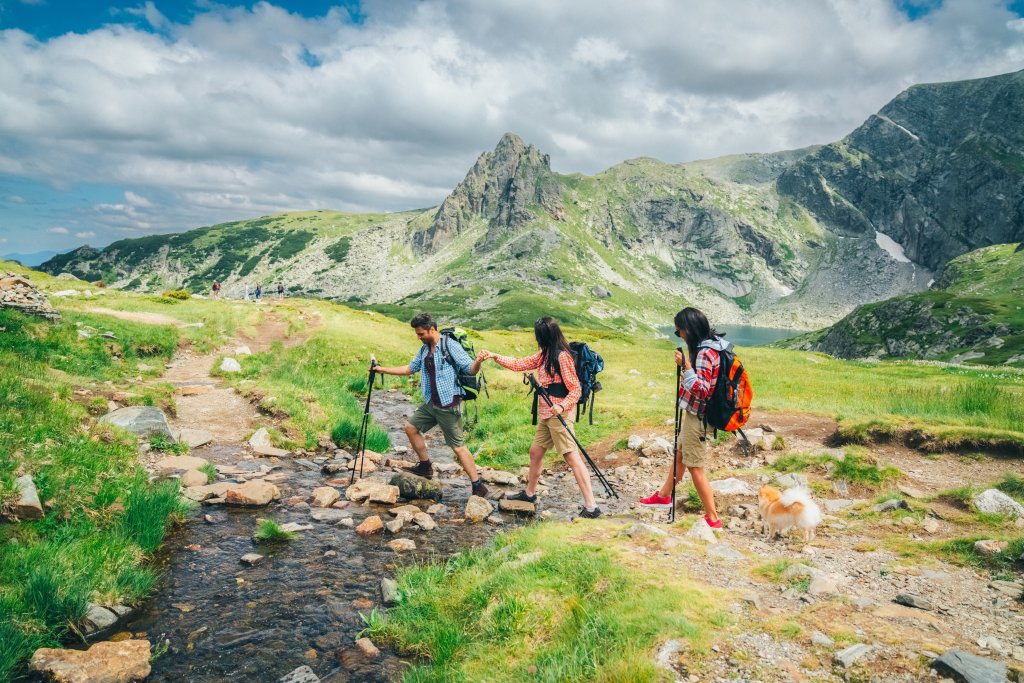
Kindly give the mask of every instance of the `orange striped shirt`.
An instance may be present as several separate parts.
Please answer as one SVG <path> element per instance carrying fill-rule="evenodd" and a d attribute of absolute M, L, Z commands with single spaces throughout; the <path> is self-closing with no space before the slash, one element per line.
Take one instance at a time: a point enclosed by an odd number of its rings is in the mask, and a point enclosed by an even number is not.
<path fill-rule="evenodd" d="M 539 351 L 532 356 L 521 359 L 509 356 L 495 356 L 494 360 L 499 364 L 507 369 L 517 372 L 525 372 L 537 369 L 537 381 L 544 389 L 555 383 L 564 383 L 569 392 L 565 398 L 550 397 L 553 403 L 561 405 L 563 409 L 563 418 L 570 422 L 575 421 L 575 414 L 574 409 L 581 396 L 581 385 L 576 373 L 573 359 L 571 354 L 565 351 L 559 354 L 559 364 L 560 372 L 551 377 L 544 366 L 544 351 Z M 539 398 L 538 418 L 547 419 L 554 417 L 555 413 L 544 398 Z"/>

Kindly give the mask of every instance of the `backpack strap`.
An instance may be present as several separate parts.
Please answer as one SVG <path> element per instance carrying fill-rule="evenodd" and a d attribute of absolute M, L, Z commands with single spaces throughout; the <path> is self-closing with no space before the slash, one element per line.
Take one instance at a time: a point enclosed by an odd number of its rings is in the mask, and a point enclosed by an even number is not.
<path fill-rule="evenodd" d="M 539 393 L 531 389 L 531 393 L 533 393 L 532 410 L 532 424 L 537 426 L 538 422 L 538 415 Z"/>

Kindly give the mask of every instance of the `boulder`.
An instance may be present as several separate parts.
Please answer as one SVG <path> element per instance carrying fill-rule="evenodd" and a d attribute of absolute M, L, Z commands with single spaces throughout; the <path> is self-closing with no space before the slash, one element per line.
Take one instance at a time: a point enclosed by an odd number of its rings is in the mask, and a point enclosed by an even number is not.
<path fill-rule="evenodd" d="M 371 474 L 377 471 L 377 465 L 371 457 L 368 451 L 365 457 L 356 457 L 346 463 L 345 468 L 348 471 L 354 471 L 363 475 Z"/>
<path fill-rule="evenodd" d="M 975 551 L 983 555 L 992 556 L 1007 549 L 1008 545 L 1009 545 L 1007 541 L 1002 541 L 991 539 L 987 539 L 985 540 L 980 540 L 975 542 L 974 547 Z"/>
<path fill-rule="evenodd" d="M 775 480 L 778 486 L 786 489 L 794 487 L 808 487 L 808 478 L 806 474 L 800 473 L 789 473 L 783 475 L 777 476 Z"/>
<path fill-rule="evenodd" d="M 101 631 L 114 625 L 118 620 L 118 615 L 109 609 L 93 603 L 89 603 L 85 617 L 85 621 L 91 628 L 87 629 L 91 632 Z"/>
<path fill-rule="evenodd" d="M 20 519 L 27 519 L 36 520 L 44 518 L 44 513 L 38 495 L 37 489 L 31 476 L 26 474 L 17 478 L 15 484 L 19 494 L 19 498 L 14 505 L 13 514 Z"/>
<path fill-rule="evenodd" d="M 724 495 L 745 496 L 751 496 L 755 495 L 754 490 L 744 481 L 734 478 L 729 478 L 721 480 L 716 480 L 711 482 L 711 487 L 714 492 Z"/>
<path fill-rule="evenodd" d="M 873 648 L 869 645 L 861 643 L 852 645 L 836 653 L 833 659 L 836 664 L 844 668 L 849 668 L 857 661 L 870 653 Z"/>
<path fill-rule="evenodd" d="M 490 515 L 493 509 L 490 502 L 483 498 L 473 495 L 468 499 L 464 514 L 465 518 L 471 522 L 481 522 Z"/>
<path fill-rule="evenodd" d="M 401 552 L 415 550 L 416 548 L 415 542 L 410 539 L 401 538 L 395 539 L 387 543 L 387 546 L 396 552 Z"/>
<path fill-rule="evenodd" d="M 181 428 L 173 431 L 173 437 L 177 442 L 186 444 L 190 448 L 197 448 L 207 444 L 213 441 L 213 436 L 209 431 L 200 429 Z"/>
<path fill-rule="evenodd" d="M 385 606 L 392 606 L 398 604 L 401 600 L 401 595 L 396 581 L 389 578 L 385 578 L 381 580 L 380 589 L 381 587 L 382 600 Z"/>
<path fill-rule="evenodd" d="M 381 532 L 383 528 L 383 523 L 380 517 L 375 515 L 365 519 L 355 530 L 358 535 L 363 536 L 369 536 Z"/>
<path fill-rule="evenodd" d="M 155 436 L 163 436 L 173 441 L 173 437 L 165 415 L 161 409 L 153 406 L 129 406 L 131 407 L 120 408 L 101 417 L 98 422 L 116 426 L 126 430 L 141 438 L 147 438 Z"/>
<path fill-rule="evenodd" d="M 315 674 L 309 666 L 304 665 L 297 668 L 288 674 L 278 679 L 278 683 L 320 683 L 320 679 Z"/>
<path fill-rule="evenodd" d="M 479 469 L 479 477 L 488 483 L 506 486 L 519 486 L 519 479 L 517 475 L 513 473 L 505 471 L 486 468 Z"/>
<path fill-rule="evenodd" d="M 1024 506 L 1023 506 L 1005 493 L 997 489 L 989 489 L 975 496 L 973 502 L 978 511 L 986 513 L 1002 515 L 1017 518 L 1024 517 Z"/>
<path fill-rule="evenodd" d="M 197 470 L 209 464 L 205 459 L 193 456 L 186 456 L 168 456 L 160 459 L 153 465 L 153 469 L 160 474 L 169 474 L 191 470 Z"/>
<path fill-rule="evenodd" d="M 536 514 L 536 504 L 526 501 L 512 500 L 503 498 L 498 500 L 498 507 L 500 511 L 523 516 L 532 516 Z"/>
<path fill-rule="evenodd" d="M 202 486 L 197 486 L 184 489 L 182 493 L 185 497 L 195 502 L 201 502 L 212 499 L 224 497 L 228 490 L 238 485 L 230 482 L 219 482 Z"/>
<path fill-rule="evenodd" d="M 391 503 L 396 502 L 399 494 L 399 488 L 379 481 L 366 479 L 361 479 L 348 487 L 345 493 L 348 500 L 355 502 L 361 502 L 366 501 L 370 502 Z"/>
<path fill-rule="evenodd" d="M 275 447 L 266 428 L 261 427 L 250 437 L 249 444 L 254 452 L 261 455 L 280 457 L 286 456 L 290 453 L 286 450 Z"/>
<path fill-rule="evenodd" d="M 1004 683 L 1007 679 L 1007 670 L 1004 664 L 971 654 L 961 649 L 951 649 L 931 663 L 931 668 L 941 675 L 951 678 L 958 683 Z"/>
<path fill-rule="evenodd" d="M 638 435 L 629 435 L 627 442 L 627 447 L 631 450 L 637 450 L 641 449 L 644 443 L 644 438 Z"/>
<path fill-rule="evenodd" d="M 239 356 L 244 355 L 251 355 L 252 353 L 251 349 L 247 346 L 243 345 L 236 348 L 235 354 Z"/>
<path fill-rule="evenodd" d="M 672 451 L 672 444 L 662 437 L 658 437 L 645 442 L 641 450 L 642 454 L 647 457 L 653 457 L 670 456 Z"/>
<path fill-rule="evenodd" d="M 711 527 L 702 518 L 694 523 L 686 535 L 691 538 L 695 538 L 712 544 L 718 542 L 718 539 Z"/>
<path fill-rule="evenodd" d="M 437 525 L 435 521 L 427 514 L 423 512 L 418 512 L 413 518 L 413 522 L 422 529 L 426 531 L 433 530 Z"/>
<path fill-rule="evenodd" d="M 356 647 L 363 656 L 368 659 L 373 659 L 380 655 L 379 649 L 375 646 L 369 638 L 360 638 L 355 641 Z"/>
<path fill-rule="evenodd" d="M 232 373 L 236 373 L 241 372 L 241 367 L 237 360 L 231 357 L 227 357 L 223 359 L 219 368 L 221 372 Z"/>
<path fill-rule="evenodd" d="M 667 536 L 668 532 L 662 528 L 643 523 L 637 523 L 619 531 L 617 535 L 622 536 L 627 536 L 631 538 L 638 536 Z"/>
<path fill-rule="evenodd" d="M 251 506 L 263 506 L 268 504 L 272 501 L 280 498 L 280 490 L 274 485 L 258 479 L 254 479 L 228 489 L 225 495 L 225 502 L 232 505 Z"/>
<path fill-rule="evenodd" d="M 149 640 L 124 640 L 117 642 L 100 642 L 85 650 L 41 648 L 34 653 L 29 664 L 31 670 L 44 674 L 61 683 L 128 683 L 145 679 L 151 673 Z"/>
<path fill-rule="evenodd" d="M 208 476 L 205 472 L 195 469 L 190 469 L 181 475 L 180 482 L 183 487 L 189 487 L 204 486 L 210 482 Z"/>
<path fill-rule="evenodd" d="M 325 486 L 313 489 L 313 500 L 311 504 L 313 507 L 328 508 L 341 497 L 337 489 Z"/>
<path fill-rule="evenodd" d="M 438 482 L 406 472 L 399 472 L 391 477 L 390 484 L 398 488 L 400 497 L 407 500 L 427 499 L 438 501 L 442 499 L 442 487 Z"/>

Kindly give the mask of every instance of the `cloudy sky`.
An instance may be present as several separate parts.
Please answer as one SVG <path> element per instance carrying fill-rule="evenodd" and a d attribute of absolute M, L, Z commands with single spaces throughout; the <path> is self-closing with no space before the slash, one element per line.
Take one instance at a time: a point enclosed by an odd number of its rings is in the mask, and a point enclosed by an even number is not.
<path fill-rule="evenodd" d="M 349 0 L 344 4 L 317 0 L 248 3 L 63 0 L 0 0 L 0 253 L 59 250 L 288 210 L 324 208 L 351 211 L 396 210 L 437 205 L 482 152 L 493 147 L 503 133 L 512 130 L 550 154 L 556 171 L 592 173 L 638 155 L 680 162 L 739 152 L 780 150 L 839 139 L 910 84 L 986 76 L 1024 69 L 1024 0 L 616 0 Z"/>

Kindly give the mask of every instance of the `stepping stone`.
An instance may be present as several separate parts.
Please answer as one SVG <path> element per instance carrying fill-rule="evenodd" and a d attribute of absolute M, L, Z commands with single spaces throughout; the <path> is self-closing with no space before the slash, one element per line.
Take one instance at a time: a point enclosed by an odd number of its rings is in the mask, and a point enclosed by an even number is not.
<path fill-rule="evenodd" d="M 536 514 L 537 509 L 536 504 L 526 501 L 512 500 L 503 498 L 498 501 L 499 510 L 503 512 L 507 512 L 523 516 L 532 516 Z"/>
<path fill-rule="evenodd" d="M 255 553 L 247 553 L 240 558 L 240 562 L 247 565 L 252 566 L 256 564 L 262 560 L 265 556 Z"/>
<path fill-rule="evenodd" d="M 278 680 L 278 683 L 320 683 L 320 679 L 315 674 L 309 666 L 303 665 Z"/>

